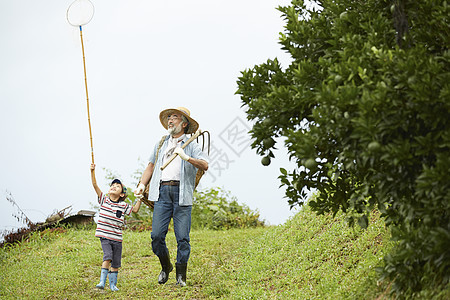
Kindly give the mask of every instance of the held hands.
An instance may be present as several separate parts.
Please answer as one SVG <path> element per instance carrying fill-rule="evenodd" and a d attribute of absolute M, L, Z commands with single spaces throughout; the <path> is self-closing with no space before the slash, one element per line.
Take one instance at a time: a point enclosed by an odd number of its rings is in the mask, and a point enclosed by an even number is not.
<path fill-rule="evenodd" d="M 140 198 L 138 197 L 142 198 L 142 195 L 145 188 L 145 185 L 141 183 L 140 182 L 138 186 L 134 192 L 135 197 Z"/>
<path fill-rule="evenodd" d="M 191 158 L 187 155 L 186 155 L 183 149 L 179 147 L 177 147 L 176 149 L 175 147 L 174 153 L 178 154 L 180 157 L 182 159 L 186 161 L 187 161 Z"/>

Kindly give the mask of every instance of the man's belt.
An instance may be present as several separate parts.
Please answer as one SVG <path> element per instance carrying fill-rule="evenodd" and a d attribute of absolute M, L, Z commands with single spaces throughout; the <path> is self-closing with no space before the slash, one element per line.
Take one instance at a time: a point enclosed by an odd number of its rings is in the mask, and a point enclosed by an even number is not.
<path fill-rule="evenodd" d="M 175 186 L 179 186 L 180 182 L 181 181 L 175 180 L 171 180 L 169 181 L 161 181 L 160 184 L 163 185 Z"/>

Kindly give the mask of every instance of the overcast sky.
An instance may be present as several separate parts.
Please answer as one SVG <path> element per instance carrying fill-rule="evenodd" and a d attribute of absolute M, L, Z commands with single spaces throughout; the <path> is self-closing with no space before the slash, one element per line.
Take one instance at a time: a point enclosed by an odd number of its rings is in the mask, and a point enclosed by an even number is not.
<path fill-rule="evenodd" d="M 272 224 L 281 224 L 292 215 L 278 180 L 280 166 L 293 169 L 280 140 L 278 145 L 277 157 L 268 168 L 261 165 L 260 158 L 250 147 L 248 131 L 251 127 L 241 106 L 236 83 L 241 71 L 277 57 L 286 68 L 290 58 L 279 48 L 278 37 L 285 24 L 276 6 L 285 5 L 290 1 L 260 0 L 197 0 L 189 1 L 107 0 L 93 1 L 95 13 L 91 22 L 83 27 L 90 109 L 97 177 L 101 189 L 107 191 L 108 185 L 102 168 L 113 170 L 130 186 L 135 184 L 131 176 L 139 167 L 139 159 L 146 163 L 152 148 L 165 132 L 158 119 L 159 114 L 163 109 L 181 106 L 187 107 L 202 129 L 211 132 L 212 144 L 210 169 L 201 181 L 201 188 L 220 187 L 232 193 L 240 202 L 260 211 L 262 218 Z M 72 205 L 72 212 L 92 208 L 90 203 L 96 202 L 96 195 L 90 180 L 90 150 L 85 91 L 79 28 L 71 26 L 66 19 L 66 10 L 73 1 L 53 0 L 0 0 L 0 113 L 0 187 L 1 195 L 0 230 L 17 225 L 11 214 L 17 211 L 5 200 L 7 190 L 33 222 L 42 221 L 53 212 Z"/>

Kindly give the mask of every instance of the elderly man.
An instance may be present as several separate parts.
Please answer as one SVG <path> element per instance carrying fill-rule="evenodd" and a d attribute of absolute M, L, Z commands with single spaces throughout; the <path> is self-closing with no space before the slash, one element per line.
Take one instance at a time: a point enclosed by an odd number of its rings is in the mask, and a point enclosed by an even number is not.
<path fill-rule="evenodd" d="M 196 174 L 198 169 L 206 171 L 208 167 L 208 159 L 197 143 L 193 142 L 187 145 L 184 150 L 180 147 L 187 141 L 186 134 L 197 132 L 199 125 L 190 115 L 190 111 L 182 106 L 176 109 L 166 109 L 160 113 L 160 121 L 169 134 L 161 142 L 156 144 L 135 193 L 137 195 L 141 195 L 149 181 L 149 201 L 155 201 L 152 226 L 152 250 L 159 258 L 162 269 L 157 280 L 161 284 L 166 283 L 170 272 L 173 270 L 165 240 L 171 218 L 173 218 L 174 231 L 177 242 L 176 279 L 176 284 L 180 286 L 186 286 L 186 277 L 187 265 L 190 254 L 190 240 L 191 212 L 193 201 L 193 196 Z M 178 153 L 177 157 L 161 172 L 161 167 L 173 153 Z"/>

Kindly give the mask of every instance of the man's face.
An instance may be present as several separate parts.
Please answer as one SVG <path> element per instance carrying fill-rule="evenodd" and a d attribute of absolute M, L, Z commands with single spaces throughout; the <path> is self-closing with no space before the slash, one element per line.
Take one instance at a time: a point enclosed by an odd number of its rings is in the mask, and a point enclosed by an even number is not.
<path fill-rule="evenodd" d="M 176 114 L 172 114 L 168 116 L 168 133 L 173 136 L 174 136 L 178 134 L 184 129 L 183 122 L 181 115 Z"/>

